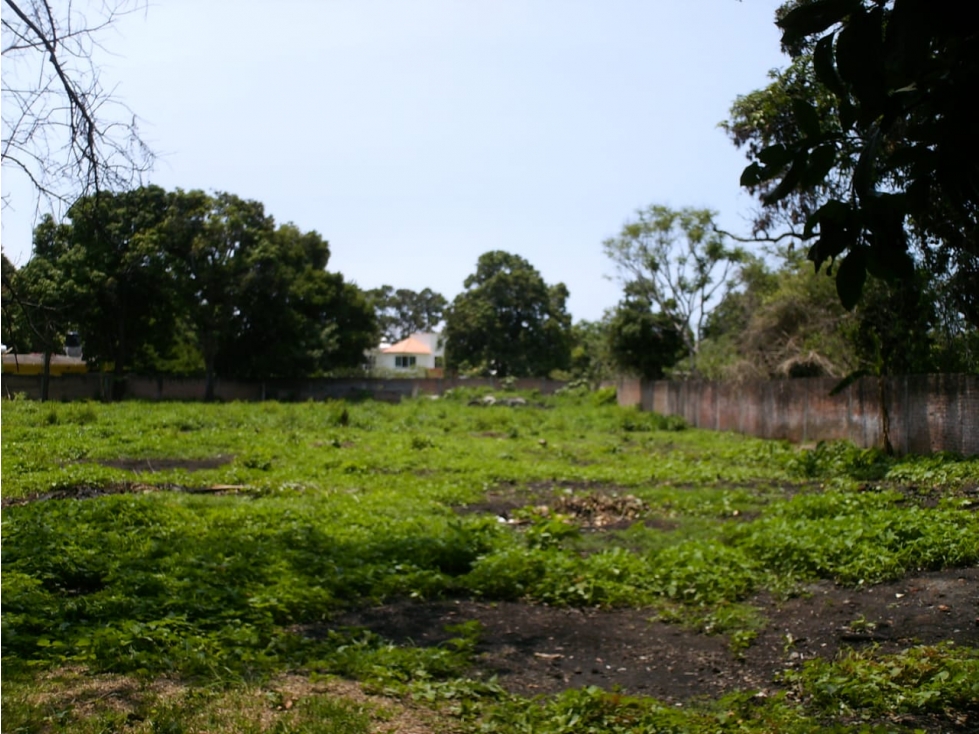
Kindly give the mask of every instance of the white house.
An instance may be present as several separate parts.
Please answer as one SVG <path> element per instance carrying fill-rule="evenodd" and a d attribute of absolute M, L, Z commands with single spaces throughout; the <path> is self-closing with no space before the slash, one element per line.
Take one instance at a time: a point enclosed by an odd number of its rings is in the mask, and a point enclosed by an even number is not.
<path fill-rule="evenodd" d="M 439 376 L 444 366 L 444 346 L 438 333 L 415 332 L 407 338 L 392 345 L 381 344 L 369 354 L 372 371 L 409 377 Z"/>

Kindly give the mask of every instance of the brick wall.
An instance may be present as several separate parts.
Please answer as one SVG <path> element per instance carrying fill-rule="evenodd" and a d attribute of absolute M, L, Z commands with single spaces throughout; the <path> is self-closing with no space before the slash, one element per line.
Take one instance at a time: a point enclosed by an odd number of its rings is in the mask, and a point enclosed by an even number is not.
<path fill-rule="evenodd" d="M 734 431 L 765 438 L 784 439 L 799 443 L 846 438 L 862 448 L 883 445 L 883 416 L 881 405 L 886 406 L 892 446 L 899 453 L 926 453 L 948 451 L 969 455 L 979 454 L 979 377 L 972 375 L 914 375 L 887 378 L 882 381 L 868 377 L 857 381 L 835 396 L 829 394 L 838 381 L 821 378 L 723 383 L 672 381 L 643 382 L 635 379 L 622 379 L 619 384 L 619 405 L 634 405 L 666 415 L 680 415 L 691 425 L 708 429 Z"/>

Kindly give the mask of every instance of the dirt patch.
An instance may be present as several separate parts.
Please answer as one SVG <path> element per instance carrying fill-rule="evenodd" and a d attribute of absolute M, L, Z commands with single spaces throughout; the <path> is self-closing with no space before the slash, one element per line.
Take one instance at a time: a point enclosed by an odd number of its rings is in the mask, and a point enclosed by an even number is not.
<path fill-rule="evenodd" d="M 812 585 L 805 596 L 779 603 L 764 595 L 754 599 L 769 623 L 741 659 L 728 650 L 726 636 L 708 636 L 685 628 L 656 621 L 651 610 L 578 610 L 519 603 L 490 603 L 466 600 L 427 602 L 404 601 L 348 612 L 333 621 L 337 625 L 367 628 L 399 644 L 440 645 L 452 636 L 444 626 L 476 619 L 483 627 L 474 674 L 486 677 L 496 675 L 500 684 L 514 693 L 532 695 L 591 685 L 609 689 L 616 685 L 629 693 L 648 695 L 666 701 L 681 701 L 701 696 L 716 696 L 736 689 L 772 692 L 779 687 L 775 675 L 817 656 L 830 659 L 843 650 L 878 645 L 882 652 L 896 652 L 915 644 L 934 644 L 947 639 L 961 645 L 979 646 L 979 569 L 971 568 L 919 574 L 899 581 L 861 589 L 845 588 L 826 581 Z"/>
<path fill-rule="evenodd" d="M 122 459 L 102 460 L 95 462 L 102 466 L 129 471 L 137 474 L 158 472 L 178 469 L 190 472 L 219 468 L 232 462 L 235 457 L 229 456 L 216 456 L 207 458 L 195 459 L 162 458 L 148 459 Z"/>
<path fill-rule="evenodd" d="M 108 495 L 125 494 L 143 494 L 155 492 L 177 492 L 214 495 L 233 494 L 250 491 L 250 487 L 243 485 L 213 485 L 202 487 L 190 487 L 174 484 L 147 484 L 136 482 L 119 482 L 103 485 L 78 485 L 21 497 L 3 498 L 0 504 L 3 508 L 50 500 L 88 500 Z"/>
<path fill-rule="evenodd" d="M 584 528 L 599 528 L 628 527 L 649 509 L 645 503 L 629 493 L 628 489 L 612 485 L 595 484 L 584 482 L 569 482 L 565 483 L 537 483 L 528 487 L 504 486 L 488 493 L 483 501 L 455 508 L 458 514 L 492 514 L 517 524 L 525 520 L 517 510 L 526 510 L 539 516 L 559 514 L 571 519 Z"/>

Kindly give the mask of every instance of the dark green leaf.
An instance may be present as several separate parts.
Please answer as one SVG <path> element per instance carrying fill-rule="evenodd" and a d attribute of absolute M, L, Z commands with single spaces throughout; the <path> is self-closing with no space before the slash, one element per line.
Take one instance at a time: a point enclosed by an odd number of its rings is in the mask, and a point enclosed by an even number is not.
<path fill-rule="evenodd" d="M 835 34 L 831 34 L 822 38 L 816 45 L 813 55 L 813 65 L 816 76 L 819 81 L 839 98 L 846 97 L 846 90 L 835 68 L 834 43 Z"/>
<path fill-rule="evenodd" d="M 780 182 L 772 192 L 763 197 L 763 204 L 766 206 L 776 203 L 790 194 L 798 185 L 802 175 L 806 168 L 808 157 L 807 153 L 803 150 L 798 153 L 791 167 Z"/>
<path fill-rule="evenodd" d="M 856 121 L 857 111 L 853 104 L 845 97 L 838 98 L 838 115 L 841 129 L 845 132 L 852 129 Z"/>
<path fill-rule="evenodd" d="M 796 97 L 792 102 L 793 113 L 797 124 L 806 138 L 818 138 L 821 132 L 820 119 L 819 115 L 814 106 L 805 100 Z"/>
<path fill-rule="evenodd" d="M 751 187 L 757 185 L 760 181 L 761 168 L 757 162 L 753 162 L 743 170 L 740 180 L 740 185 L 743 187 Z"/>
<path fill-rule="evenodd" d="M 801 184 L 804 189 L 810 189 L 823 183 L 836 162 L 836 149 L 833 145 L 824 144 L 814 149 L 809 156 L 809 164 L 801 180 Z"/>
<path fill-rule="evenodd" d="M 778 143 L 767 147 L 759 152 L 757 157 L 761 163 L 770 168 L 784 168 L 792 159 L 794 152 L 781 143 Z"/>
<path fill-rule="evenodd" d="M 859 102 L 857 118 L 865 123 L 874 120 L 880 113 L 886 98 L 886 90 L 884 84 L 882 39 L 882 15 L 878 8 L 870 12 L 861 11 L 852 15 L 850 21 L 840 33 L 836 45 L 836 66 L 841 78 L 850 85 Z"/>
<path fill-rule="evenodd" d="M 782 44 L 791 45 L 806 36 L 824 31 L 832 25 L 842 20 L 850 13 L 861 6 L 860 0 L 818 0 L 814 2 L 803 4 L 795 8 L 777 22 L 778 26 L 783 29 Z"/>
<path fill-rule="evenodd" d="M 841 302 L 845 309 L 852 310 L 860 298 L 866 277 L 867 251 L 865 247 L 853 247 L 837 268 L 836 280 L 837 292 Z"/>
<path fill-rule="evenodd" d="M 881 138 L 880 129 L 875 129 L 871 135 L 859 157 L 853 176 L 853 187 L 858 197 L 865 199 L 874 194 L 877 177 L 876 173 L 877 155 Z"/>

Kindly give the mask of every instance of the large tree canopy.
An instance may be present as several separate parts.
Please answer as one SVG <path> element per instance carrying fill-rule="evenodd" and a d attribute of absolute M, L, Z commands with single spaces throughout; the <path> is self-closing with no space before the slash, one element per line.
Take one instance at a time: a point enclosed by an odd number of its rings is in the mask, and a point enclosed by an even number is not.
<path fill-rule="evenodd" d="M 766 209 L 788 208 L 797 238 L 813 241 L 807 253 L 818 269 L 828 262 L 835 270 L 838 296 L 849 309 L 859 300 L 867 274 L 909 280 L 916 265 L 945 273 L 959 301 L 957 306 L 975 326 L 979 319 L 979 239 L 979 122 L 971 102 L 979 83 L 979 39 L 970 4 L 921 0 L 794 0 L 782 7 L 777 23 L 783 29 L 782 46 L 795 59 L 792 67 L 766 90 L 737 101 L 729 127 L 738 143 L 748 143 L 749 164 L 742 176 L 742 184 L 758 192 Z"/>
<path fill-rule="evenodd" d="M 708 210 L 689 208 L 674 210 L 662 205 L 653 205 L 638 212 L 635 220 L 624 225 L 619 236 L 603 242 L 604 252 L 617 266 L 628 297 L 621 315 L 628 317 L 644 304 L 651 314 L 654 308 L 661 317 L 656 323 L 668 323 L 685 347 L 691 371 L 696 371 L 696 360 L 704 323 L 711 308 L 732 287 L 738 267 L 745 255 L 741 250 L 726 246 L 725 236 L 717 231 L 713 221 L 714 213 Z M 658 327 L 650 321 L 640 328 L 641 333 Z"/>
<path fill-rule="evenodd" d="M 442 321 L 448 302 L 442 295 L 427 288 L 419 292 L 403 288 L 395 289 L 388 284 L 365 292 L 375 309 L 382 338 L 390 343 L 394 343 L 404 339 L 416 332 L 433 332 Z"/>
<path fill-rule="evenodd" d="M 323 373 L 360 364 L 376 336 L 374 312 L 362 293 L 339 274 L 328 272 L 329 246 L 317 232 L 303 232 L 292 224 L 277 226 L 261 204 L 228 194 L 208 195 L 199 191 L 169 193 L 155 186 L 117 194 L 105 192 L 79 199 L 69 211 L 69 221 L 57 225 L 49 215 L 36 229 L 34 256 L 20 271 L 4 265 L 4 300 L 17 291 L 16 328 L 4 328 L 20 342 L 49 350 L 69 328 L 81 332 L 86 360 L 99 364 L 112 363 L 117 373 L 155 368 L 181 350 L 196 349 L 207 376 L 207 397 L 213 396 L 214 376 L 254 378 L 292 377 Z"/>
<path fill-rule="evenodd" d="M 535 268 L 522 257 L 502 251 L 490 251 L 479 257 L 476 272 L 464 281 L 465 290 L 455 298 L 447 314 L 445 332 L 449 366 L 494 374 L 498 376 L 546 376 L 553 370 L 568 368 L 570 353 L 570 317 L 565 309 L 568 291 L 563 282 L 549 287 Z"/>

